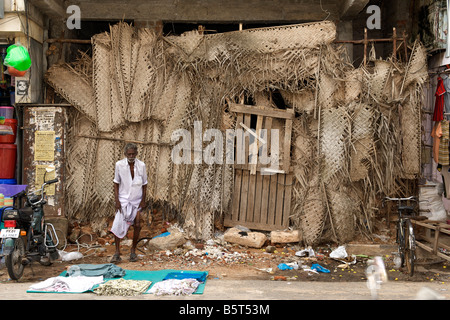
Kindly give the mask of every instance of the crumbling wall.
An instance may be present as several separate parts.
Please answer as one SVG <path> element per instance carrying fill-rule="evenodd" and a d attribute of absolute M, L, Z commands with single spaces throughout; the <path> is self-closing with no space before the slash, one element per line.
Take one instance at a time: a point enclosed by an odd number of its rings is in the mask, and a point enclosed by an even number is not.
<path fill-rule="evenodd" d="M 174 164 L 171 158 L 172 132 L 177 129 L 193 130 L 194 121 L 201 121 L 204 130 L 234 128 L 235 115 L 228 110 L 227 101 L 239 102 L 245 96 L 270 106 L 270 92 L 275 90 L 281 93 L 287 107 L 297 111 L 293 127 L 292 160 L 295 175 L 292 202 L 291 226 L 301 229 L 305 243 L 311 244 L 326 239 L 342 242 L 350 241 L 357 230 L 371 231 L 377 197 L 399 192 L 399 179 L 413 179 L 420 174 L 420 114 L 421 88 L 427 76 L 425 51 L 419 43 L 415 44 L 409 63 L 377 60 L 355 69 L 346 59 L 345 51 L 333 44 L 337 30 L 332 21 L 248 30 L 206 36 L 193 30 L 181 36 L 158 37 L 149 29 L 138 28 L 122 23 L 112 26 L 110 32 L 97 35 L 92 39 L 93 57 L 83 56 L 76 64 L 51 66 L 45 80 L 76 109 L 72 111 L 70 122 L 70 142 L 67 152 L 67 168 L 69 179 L 66 190 L 69 217 L 89 221 L 100 228 L 105 220 L 114 215 L 113 184 L 114 162 L 121 158 L 124 141 L 136 141 L 139 146 L 139 157 L 147 163 L 149 179 L 148 200 L 165 204 L 175 210 L 188 235 L 200 239 L 207 239 L 213 236 L 215 216 L 227 213 L 231 199 L 234 167 L 229 164 Z"/>

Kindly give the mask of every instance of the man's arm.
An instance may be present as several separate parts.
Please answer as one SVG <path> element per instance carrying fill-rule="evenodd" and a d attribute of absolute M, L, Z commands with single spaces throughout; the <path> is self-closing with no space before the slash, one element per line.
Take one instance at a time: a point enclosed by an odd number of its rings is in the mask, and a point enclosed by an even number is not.
<path fill-rule="evenodd" d="M 119 199 L 119 185 L 118 183 L 114 183 L 114 187 L 115 203 L 115 207 L 116 211 L 119 210 L 121 210 L 121 205 Z"/>
<path fill-rule="evenodd" d="M 146 193 L 147 185 L 143 185 L 142 188 L 142 197 L 139 207 L 140 209 L 144 209 L 146 204 Z"/>

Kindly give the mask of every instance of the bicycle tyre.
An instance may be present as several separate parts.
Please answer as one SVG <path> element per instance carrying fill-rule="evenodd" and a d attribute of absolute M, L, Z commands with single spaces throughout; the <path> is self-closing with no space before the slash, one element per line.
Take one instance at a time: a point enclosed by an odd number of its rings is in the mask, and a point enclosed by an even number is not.
<path fill-rule="evenodd" d="M 415 257 L 415 239 L 414 232 L 412 224 L 410 220 L 406 220 L 405 223 L 404 227 L 405 233 L 405 261 L 406 269 L 409 275 L 412 276 L 414 275 Z"/>
<path fill-rule="evenodd" d="M 400 219 L 397 223 L 397 237 L 398 251 L 401 261 L 400 267 L 401 266 L 402 268 L 405 264 L 405 242 L 404 225 Z"/>

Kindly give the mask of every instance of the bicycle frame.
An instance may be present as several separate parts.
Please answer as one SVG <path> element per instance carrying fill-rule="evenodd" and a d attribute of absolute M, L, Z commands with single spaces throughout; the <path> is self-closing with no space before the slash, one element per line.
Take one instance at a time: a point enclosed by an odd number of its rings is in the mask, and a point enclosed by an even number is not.
<path fill-rule="evenodd" d="M 386 197 L 383 201 L 383 204 L 385 200 L 392 201 L 397 201 L 398 206 L 397 209 L 399 218 L 396 224 L 397 232 L 396 241 L 398 245 L 398 251 L 400 256 L 401 262 L 401 267 L 405 266 L 405 260 L 406 262 L 406 266 L 410 275 L 412 276 L 414 272 L 415 251 L 416 247 L 413 227 L 411 222 L 410 217 L 414 216 L 414 210 L 415 206 L 402 206 L 402 203 L 406 201 L 414 201 L 417 205 L 417 200 L 415 197 L 401 198 L 392 198 Z"/>

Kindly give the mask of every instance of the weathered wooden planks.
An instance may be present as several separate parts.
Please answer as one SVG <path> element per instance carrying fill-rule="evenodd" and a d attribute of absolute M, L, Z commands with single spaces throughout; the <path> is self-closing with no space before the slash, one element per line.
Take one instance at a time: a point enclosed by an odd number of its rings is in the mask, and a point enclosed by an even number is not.
<path fill-rule="evenodd" d="M 281 230 L 289 227 L 289 219 L 291 204 L 292 182 L 293 174 L 284 174 L 262 175 L 259 173 L 255 175 L 251 175 L 249 170 L 243 169 L 237 169 L 235 172 L 235 182 L 234 186 L 232 212 L 224 218 L 224 226 L 233 226 L 240 225 L 259 230 Z"/>
<path fill-rule="evenodd" d="M 292 122 L 295 115 L 293 110 L 282 110 L 258 106 L 230 103 L 230 111 L 237 113 L 236 124 L 236 129 L 244 129 L 236 137 L 236 160 L 241 155 L 240 161 L 235 164 L 235 177 L 231 212 L 225 216 L 224 225 L 229 226 L 241 225 L 253 229 L 270 231 L 284 229 L 289 226 L 289 218 L 291 207 L 292 184 L 293 176 L 290 172 L 290 158 Z M 284 137 L 279 137 L 278 147 L 282 150 L 271 150 L 272 118 L 279 118 L 285 121 Z M 260 154 L 280 156 L 279 162 L 280 168 L 273 170 L 270 174 L 264 173 L 264 169 L 271 167 L 273 163 L 263 164 L 259 161 Z M 267 134 L 262 136 L 263 128 Z"/>

